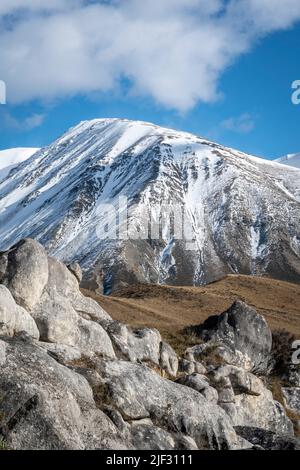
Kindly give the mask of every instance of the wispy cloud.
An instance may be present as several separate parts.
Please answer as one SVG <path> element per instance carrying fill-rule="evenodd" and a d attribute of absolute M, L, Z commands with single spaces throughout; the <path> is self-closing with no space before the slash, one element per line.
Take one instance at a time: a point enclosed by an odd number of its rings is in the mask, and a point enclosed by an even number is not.
<path fill-rule="evenodd" d="M 245 113 L 237 117 L 231 117 L 225 120 L 221 123 L 221 127 L 224 129 L 234 132 L 242 134 L 247 134 L 254 130 L 255 126 L 255 118 L 251 115 L 247 113 Z"/>
<path fill-rule="evenodd" d="M 42 0 L 0 0 L 0 38 L 1 50 L 0 77 L 7 82 L 8 100 L 12 103 L 21 103 L 35 99 L 56 99 L 73 95 L 114 90 L 124 78 L 131 81 L 133 92 L 154 98 L 159 104 L 185 112 L 199 102 L 211 102 L 219 98 L 219 77 L 241 54 L 249 51 L 258 39 L 274 31 L 290 27 L 300 19 L 300 0 L 204 0 L 113 0 L 109 1 L 67 0 L 54 0 L 47 3 Z"/>
<path fill-rule="evenodd" d="M 15 117 L 9 112 L 5 112 L 2 116 L 2 126 L 8 129 L 16 130 L 20 132 L 29 131 L 38 127 L 42 125 L 45 119 L 45 114 L 40 114 L 36 113 L 26 117 L 23 119 L 19 119 Z"/>

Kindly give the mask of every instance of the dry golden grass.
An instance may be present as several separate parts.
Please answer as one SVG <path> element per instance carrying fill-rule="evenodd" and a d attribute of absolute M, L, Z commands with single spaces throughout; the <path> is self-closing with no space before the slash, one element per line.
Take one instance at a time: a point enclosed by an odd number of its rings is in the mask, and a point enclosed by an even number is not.
<path fill-rule="evenodd" d="M 300 339 L 300 285 L 285 282 L 266 278 L 238 275 L 230 275 L 221 280 L 204 287 L 175 287 L 151 285 L 136 285 L 121 290 L 113 297 L 106 297 L 95 294 L 89 291 L 83 290 L 84 294 L 96 299 L 103 308 L 115 319 L 136 327 L 146 326 L 158 328 L 163 337 L 173 345 L 178 352 L 194 343 L 194 339 L 183 335 L 182 330 L 187 326 L 199 324 L 211 315 L 221 313 L 227 309 L 237 298 L 254 307 L 265 316 L 272 330 L 284 329 Z"/>

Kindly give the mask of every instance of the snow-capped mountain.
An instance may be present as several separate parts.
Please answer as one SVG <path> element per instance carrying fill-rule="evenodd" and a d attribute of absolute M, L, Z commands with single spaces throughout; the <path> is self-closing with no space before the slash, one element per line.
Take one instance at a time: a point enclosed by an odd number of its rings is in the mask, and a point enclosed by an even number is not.
<path fill-rule="evenodd" d="M 276 162 L 280 163 L 294 167 L 300 168 L 300 153 L 295 153 L 297 154 L 289 154 L 276 160 Z"/>
<path fill-rule="evenodd" d="M 40 149 L 37 148 L 11 148 L 13 149 L 4 150 L 0 151 L 0 181 L 4 179 L 12 169 L 16 167 L 20 163 L 24 161 L 30 157 Z"/>
<path fill-rule="evenodd" d="M 5 249 L 22 237 L 30 236 L 39 239 L 51 253 L 66 262 L 79 261 L 85 270 L 85 283 L 94 288 L 102 283 L 103 275 L 106 292 L 123 282 L 146 281 L 181 285 L 204 284 L 219 278 L 228 273 L 267 275 L 293 281 L 300 281 L 300 170 L 254 157 L 219 145 L 187 133 L 161 128 L 151 124 L 117 119 L 101 119 L 81 123 L 49 146 L 41 150 L 14 169 L 0 185 L 0 249 Z M 165 205 L 183 207 L 188 219 L 191 245 L 167 232 L 173 220 L 164 225 L 158 237 L 144 240 L 131 235 L 133 230 L 142 231 L 144 221 L 153 209 Z M 117 209 L 120 203 L 119 196 L 128 197 L 129 224 L 130 232 L 129 239 L 101 239 L 98 230 L 110 225 L 105 205 L 110 204 Z M 120 227 L 124 227 L 123 216 L 119 215 L 116 220 Z"/>

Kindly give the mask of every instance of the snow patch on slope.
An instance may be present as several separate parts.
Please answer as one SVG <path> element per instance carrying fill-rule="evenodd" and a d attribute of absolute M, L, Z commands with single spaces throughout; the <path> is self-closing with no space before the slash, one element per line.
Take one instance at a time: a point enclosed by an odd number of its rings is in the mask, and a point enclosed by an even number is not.
<path fill-rule="evenodd" d="M 9 149 L 0 151 L 0 180 L 2 180 L 8 175 L 10 171 L 14 168 L 20 163 L 26 160 L 39 150 L 38 148 L 13 148 Z"/>
<path fill-rule="evenodd" d="M 295 153 L 297 154 L 289 154 L 276 160 L 275 161 L 282 164 L 298 168 L 300 168 L 300 153 Z"/>

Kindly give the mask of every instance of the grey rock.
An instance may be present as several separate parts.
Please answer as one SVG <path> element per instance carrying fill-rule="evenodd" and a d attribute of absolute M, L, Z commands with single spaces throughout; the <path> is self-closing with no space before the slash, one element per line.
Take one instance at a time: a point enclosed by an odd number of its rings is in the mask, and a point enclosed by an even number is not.
<path fill-rule="evenodd" d="M 6 335 L 11 336 L 14 334 L 14 330 L 16 319 L 16 305 L 14 300 L 9 290 L 4 286 L 0 284 L 0 335 Z"/>
<path fill-rule="evenodd" d="M 107 357 L 115 357 L 113 347 L 110 339 L 108 335 L 101 325 L 97 323 L 99 318 L 111 321 L 109 316 L 102 313 L 101 307 L 90 299 L 85 299 L 82 295 L 79 290 L 78 282 L 65 266 L 53 259 L 49 259 L 49 279 L 39 303 L 31 313 L 35 320 L 39 330 L 41 340 L 50 343 L 55 343 L 78 348 L 87 355 L 95 353 L 103 355 Z"/>
<path fill-rule="evenodd" d="M 188 436 L 180 435 L 182 436 L 177 437 L 176 442 L 176 446 L 175 450 L 179 449 L 180 450 L 198 450 L 198 447 L 194 439 Z"/>
<path fill-rule="evenodd" d="M 112 343 L 110 337 L 100 324 L 93 321 L 80 318 L 78 322 L 79 334 L 78 347 L 87 354 L 94 353 L 105 357 L 114 358 L 116 357 Z"/>
<path fill-rule="evenodd" d="M 287 371 L 283 378 L 285 382 L 291 386 L 292 387 L 300 387 L 300 367 L 292 364 L 292 365 L 289 366 Z"/>
<path fill-rule="evenodd" d="M 15 301 L 12 295 L 8 289 L 4 285 L 0 285 L 0 335 L 7 336 L 12 336 L 23 331 L 37 340 L 39 337 L 39 332 L 36 324 L 34 320 L 26 310 L 15 303 Z"/>
<path fill-rule="evenodd" d="M 135 363 L 123 361 L 99 361 L 98 370 L 108 385 L 110 399 L 121 413 L 129 419 L 134 420 L 151 418 L 154 424 L 170 432 L 176 433 L 180 432 L 194 440 L 200 449 L 218 449 L 235 448 L 237 444 L 237 437 L 234 432 L 229 418 L 221 408 L 207 401 L 201 394 L 196 391 L 162 378 L 147 367 Z"/>
<path fill-rule="evenodd" d="M 206 387 L 201 393 L 208 401 L 217 404 L 219 401 L 219 397 L 218 393 L 216 389 L 212 387 Z"/>
<path fill-rule="evenodd" d="M 217 366 L 215 365 L 226 364 L 245 365 L 245 357 L 241 353 L 237 351 L 233 351 L 228 347 L 224 345 L 219 342 L 213 340 L 206 343 L 197 345 L 190 347 L 185 351 L 184 356 L 187 360 L 187 358 L 192 362 L 200 363 L 204 364 L 205 362 L 206 366 L 210 365 Z M 251 367 L 250 360 L 248 367 Z"/>
<path fill-rule="evenodd" d="M 46 289 L 50 297 L 55 293 L 59 294 L 62 297 L 68 299 L 74 310 L 80 315 L 98 321 L 102 321 L 106 324 L 112 321 L 111 317 L 103 310 L 97 302 L 92 299 L 84 297 L 80 291 L 77 279 L 75 277 L 67 268 L 64 264 L 53 258 L 49 257 L 48 259 L 49 271 L 49 277 Z"/>
<path fill-rule="evenodd" d="M 77 367 L 72 366 L 73 369 L 82 375 L 83 375 L 91 387 L 94 391 L 98 387 L 103 385 L 103 381 L 101 377 L 97 371 L 93 368 L 88 368 L 82 363 L 82 365 L 83 366 L 75 366 Z M 110 409 L 109 418 L 111 414 L 117 414 L 121 416 L 115 409 L 106 406 L 102 406 L 103 411 L 105 408 L 105 412 L 107 415 Z M 86 358 L 85 358 L 84 357 L 83 363 Z M 125 426 L 125 421 L 124 424 Z"/>
<path fill-rule="evenodd" d="M 193 375 L 186 375 L 178 378 L 176 382 L 186 386 L 192 388 L 200 393 L 209 401 L 216 404 L 218 403 L 218 393 L 216 389 L 210 386 L 208 379 L 203 375 L 196 373 L 191 374 Z"/>
<path fill-rule="evenodd" d="M 105 327 L 114 321 L 111 318 L 98 303 L 94 300 L 90 298 L 83 296 L 80 291 L 77 291 L 72 298 L 71 301 L 73 307 L 79 315 L 86 319 L 94 320 L 98 322 Z"/>
<path fill-rule="evenodd" d="M 135 449 L 142 450 L 172 450 L 176 449 L 175 441 L 171 434 L 164 430 L 160 428 L 152 425 L 151 420 L 145 420 L 144 424 L 142 420 L 132 424 L 131 428 L 132 442 Z"/>
<path fill-rule="evenodd" d="M 42 341 L 52 343 L 57 343 L 74 346 L 79 342 L 78 316 L 68 299 L 55 290 L 47 290 L 44 293 L 39 304 L 35 308 L 32 312 L 40 333 L 40 337 Z"/>
<path fill-rule="evenodd" d="M 31 449 L 59 450 L 68 449 L 107 449 L 126 448 L 121 435 L 111 421 L 95 404 L 92 391 L 88 383 L 82 376 L 59 364 L 40 347 L 25 338 L 5 339 L 6 345 L 6 360 L 1 369 L 0 380 L 0 392 L 1 396 L 0 407 L 1 420 L 0 425 L 0 433 L 9 448 L 26 450 Z"/>
<path fill-rule="evenodd" d="M 194 362 L 184 359 L 180 359 L 179 362 L 179 372 L 189 375 L 193 374 L 195 371 L 195 362 L 193 361 Z"/>
<path fill-rule="evenodd" d="M 272 333 L 264 317 L 257 313 L 256 310 L 240 301 L 236 301 L 227 311 L 218 316 L 211 317 L 198 328 L 198 333 L 202 339 L 229 347 L 229 349 L 237 358 L 235 365 L 242 365 L 246 369 L 258 372 L 265 372 L 268 368 L 272 346 Z"/>
<path fill-rule="evenodd" d="M 36 240 L 26 239 L 20 242 L 5 253 L 0 255 L 2 266 L 6 264 L 6 268 L 5 273 L 1 275 L 1 282 L 9 289 L 17 303 L 21 306 L 30 311 L 39 301 L 48 279 L 48 263 L 47 256 L 44 249 Z"/>
<path fill-rule="evenodd" d="M 253 446 L 258 446 L 265 450 L 300 450 L 300 443 L 299 439 L 294 438 L 289 435 L 280 434 L 269 431 L 263 429 L 247 426 L 236 426 L 235 429 L 238 435 L 241 436 L 248 441 L 252 443 Z"/>
<path fill-rule="evenodd" d="M 77 347 L 70 346 L 63 344 L 59 344 L 43 342 L 38 342 L 39 346 L 46 350 L 50 356 L 60 363 L 66 365 L 75 361 L 79 361 L 82 356 L 82 351 Z"/>
<path fill-rule="evenodd" d="M 206 374 L 207 370 L 205 366 L 202 364 L 196 361 L 195 364 L 195 372 L 199 374 Z"/>
<path fill-rule="evenodd" d="M 221 406 L 224 404 L 234 404 L 235 402 L 235 395 L 230 380 L 228 376 L 217 371 L 209 375 L 211 382 L 218 392 L 218 402 Z"/>
<path fill-rule="evenodd" d="M 215 370 L 209 375 L 214 382 L 218 382 L 225 378 L 229 379 L 230 384 L 233 390 L 236 395 L 244 393 L 251 395 L 258 396 L 264 393 L 266 391 L 263 381 L 253 374 L 241 368 L 235 366 L 229 365 L 224 365 L 226 366 L 221 366 Z"/>
<path fill-rule="evenodd" d="M 178 370 L 178 365 L 179 363 L 177 355 L 173 349 L 168 343 L 162 342 L 160 344 L 160 354 L 159 363 L 161 368 L 167 372 L 170 376 L 175 377 L 176 377 Z"/>
<path fill-rule="evenodd" d="M 276 401 L 274 401 L 271 393 L 266 389 L 264 394 L 257 396 L 253 396 L 246 394 L 235 395 L 235 410 L 231 417 L 235 426 L 250 426 L 265 429 L 276 433 L 289 435 L 293 436 L 294 434 L 293 424 L 287 416 L 282 405 Z"/>
<path fill-rule="evenodd" d="M 7 252 L 0 252 L 0 283 L 1 283 L 5 275 L 7 268 Z"/>
<path fill-rule="evenodd" d="M 40 245 L 27 239 L 0 256 L 0 350 L 0 435 L 12 449 L 129 449 L 173 450 L 259 448 L 251 431 L 248 438 L 233 429 L 258 429 L 257 433 L 275 433 L 262 436 L 270 447 L 292 443 L 293 427 L 282 406 L 275 401 L 260 379 L 249 371 L 267 371 L 270 345 L 269 333 L 261 317 L 242 303 L 237 303 L 227 312 L 207 322 L 201 333 L 208 342 L 188 349 L 180 361 L 171 346 L 162 341 L 160 333 L 152 328 L 134 329 L 115 321 L 93 300 L 84 297 L 79 288 L 79 273 L 52 258 L 48 258 Z M 283 391 L 287 403 L 294 411 L 299 399 L 295 389 L 285 387 Z M 28 292 L 28 283 L 23 282 L 27 258 L 33 294 Z M 162 378 L 162 370 L 175 379 L 179 369 L 182 374 L 175 382 Z M 37 281 L 38 274 L 46 267 L 47 275 Z"/>
<path fill-rule="evenodd" d="M 77 280 L 79 284 L 81 283 L 82 279 L 82 271 L 80 265 L 78 263 L 74 262 L 75 263 L 72 263 L 67 266 L 70 272 L 73 273 Z"/>
<path fill-rule="evenodd" d="M 287 409 L 294 413 L 298 415 L 298 416 L 300 420 L 300 388 L 298 387 L 282 387 L 282 393 L 284 398 L 284 402 Z"/>
<path fill-rule="evenodd" d="M 108 326 L 107 331 L 120 358 L 123 358 L 133 362 L 140 361 L 149 362 L 160 366 L 160 350 L 161 338 L 160 334 L 156 329 L 146 328 L 133 330 L 125 325 L 118 322 L 113 322 Z"/>
<path fill-rule="evenodd" d="M 14 330 L 15 334 L 23 332 L 25 332 L 30 336 L 33 338 L 38 340 L 40 335 L 39 332 L 37 325 L 32 316 L 22 307 L 18 305 L 16 305 L 15 323 Z"/>
<path fill-rule="evenodd" d="M 201 392 L 206 388 L 210 386 L 209 383 L 208 379 L 204 376 L 196 373 L 193 373 L 193 374 L 180 377 L 176 380 L 176 383 L 179 383 L 186 386 L 190 387 L 199 392 Z"/>
<path fill-rule="evenodd" d="M 259 378 L 248 372 L 236 367 L 227 365 L 218 368 L 209 373 L 209 378 L 212 385 L 218 390 L 219 396 L 219 405 L 229 414 L 235 426 L 250 426 L 264 429 L 283 434 L 293 434 L 293 425 L 286 415 L 282 406 L 278 402 L 274 401 L 272 394 L 265 386 L 263 382 Z"/>
<path fill-rule="evenodd" d="M 202 374 L 206 374 L 206 369 L 204 365 L 196 361 L 192 360 L 192 361 L 185 359 L 181 358 L 179 361 L 179 365 L 178 368 L 179 372 L 184 373 L 190 375 L 194 373 Z"/>
<path fill-rule="evenodd" d="M 6 361 L 6 343 L 4 341 L 0 340 L 0 366 L 4 365 Z"/>
<path fill-rule="evenodd" d="M 235 395 L 233 390 L 231 386 L 224 386 L 218 390 L 218 402 L 220 405 L 224 404 L 228 404 L 235 403 Z"/>
<path fill-rule="evenodd" d="M 195 442 L 191 437 L 185 436 L 180 433 L 172 433 L 154 425 L 150 419 L 141 419 L 143 420 L 133 421 L 130 428 L 130 431 L 132 443 L 135 449 L 142 450 L 199 450 Z"/>

